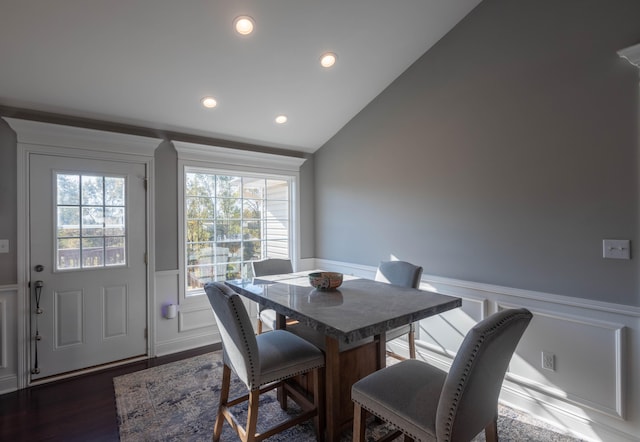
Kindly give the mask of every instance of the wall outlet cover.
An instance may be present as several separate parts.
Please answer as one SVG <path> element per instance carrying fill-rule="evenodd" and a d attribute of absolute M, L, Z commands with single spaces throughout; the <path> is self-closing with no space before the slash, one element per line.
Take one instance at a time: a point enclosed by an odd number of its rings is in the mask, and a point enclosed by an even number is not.
<path fill-rule="evenodd" d="M 630 240 L 604 239 L 603 242 L 603 258 L 612 259 L 630 259 Z"/>

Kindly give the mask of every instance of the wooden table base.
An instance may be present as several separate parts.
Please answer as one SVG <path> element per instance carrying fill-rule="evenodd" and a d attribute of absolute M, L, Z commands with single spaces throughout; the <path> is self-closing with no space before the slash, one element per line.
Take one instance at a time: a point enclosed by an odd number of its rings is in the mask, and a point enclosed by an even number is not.
<path fill-rule="evenodd" d="M 338 341 L 330 337 L 326 337 L 325 361 L 326 423 L 327 429 L 326 438 L 328 442 L 338 441 L 342 432 L 347 430 L 351 431 L 353 418 L 353 403 L 351 399 L 351 387 L 354 383 L 377 370 L 384 367 L 385 359 L 384 337 L 377 336 L 374 340 L 341 352 Z"/>

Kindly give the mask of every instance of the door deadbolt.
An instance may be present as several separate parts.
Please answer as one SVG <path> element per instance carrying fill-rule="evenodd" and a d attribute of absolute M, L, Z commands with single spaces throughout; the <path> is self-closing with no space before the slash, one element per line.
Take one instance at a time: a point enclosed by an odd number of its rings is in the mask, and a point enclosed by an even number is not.
<path fill-rule="evenodd" d="M 36 265 L 34 268 L 35 271 L 38 272 L 42 272 L 44 270 L 44 266 L 42 265 Z"/>

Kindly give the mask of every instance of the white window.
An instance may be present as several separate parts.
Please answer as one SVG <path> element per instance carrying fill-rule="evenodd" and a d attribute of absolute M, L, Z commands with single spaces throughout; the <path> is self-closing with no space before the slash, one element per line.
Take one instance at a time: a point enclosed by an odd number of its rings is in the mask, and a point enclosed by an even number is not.
<path fill-rule="evenodd" d="M 250 262 L 266 258 L 290 258 L 291 217 L 290 196 L 290 178 L 285 177 L 279 178 L 223 173 L 199 169 L 186 168 L 185 175 L 186 267 L 187 293 L 201 289 L 205 283 L 252 276 Z"/>
<path fill-rule="evenodd" d="M 297 180 L 302 159 L 261 153 L 237 151 L 218 147 L 194 145 L 189 143 L 174 142 L 179 156 L 181 195 L 183 202 L 181 221 L 183 236 L 184 297 L 203 294 L 203 287 L 207 282 L 252 277 L 251 262 L 268 258 L 288 258 L 295 262 L 297 254 Z"/>

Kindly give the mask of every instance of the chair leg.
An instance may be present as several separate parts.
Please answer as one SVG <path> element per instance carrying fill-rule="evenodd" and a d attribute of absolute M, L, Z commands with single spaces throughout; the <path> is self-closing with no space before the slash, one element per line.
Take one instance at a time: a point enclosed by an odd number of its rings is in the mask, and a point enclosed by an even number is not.
<path fill-rule="evenodd" d="M 498 442 L 497 420 L 497 417 L 492 420 L 490 424 L 485 427 L 485 438 L 487 442 Z"/>
<path fill-rule="evenodd" d="M 415 332 L 412 327 L 408 334 L 409 351 L 411 360 L 416 358 L 415 335 Z"/>
<path fill-rule="evenodd" d="M 260 393 L 260 390 L 252 390 L 249 394 L 248 410 L 247 423 L 246 430 L 247 442 L 254 442 L 256 439 L 256 434 L 258 415 L 258 409 Z"/>
<path fill-rule="evenodd" d="M 366 412 L 359 404 L 355 403 L 354 404 L 353 432 L 352 442 L 365 442 L 366 416 Z"/>
<path fill-rule="evenodd" d="M 223 415 L 223 409 L 226 405 L 228 401 L 230 386 L 231 369 L 224 363 L 223 369 L 222 386 L 217 414 L 212 439 L 213 442 L 218 442 L 220 438 L 222 431 L 223 424 L 225 419 Z"/>
<path fill-rule="evenodd" d="M 262 334 L 263 328 L 263 324 L 260 318 L 258 316 L 257 323 L 257 335 Z"/>
<path fill-rule="evenodd" d="M 276 393 L 277 399 L 280 404 L 280 406 L 283 411 L 287 411 L 288 407 L 287 396 L 287 394 L 284 387 L 280 386 L 281 387 L 277 387 L 277 391 Z"/>

